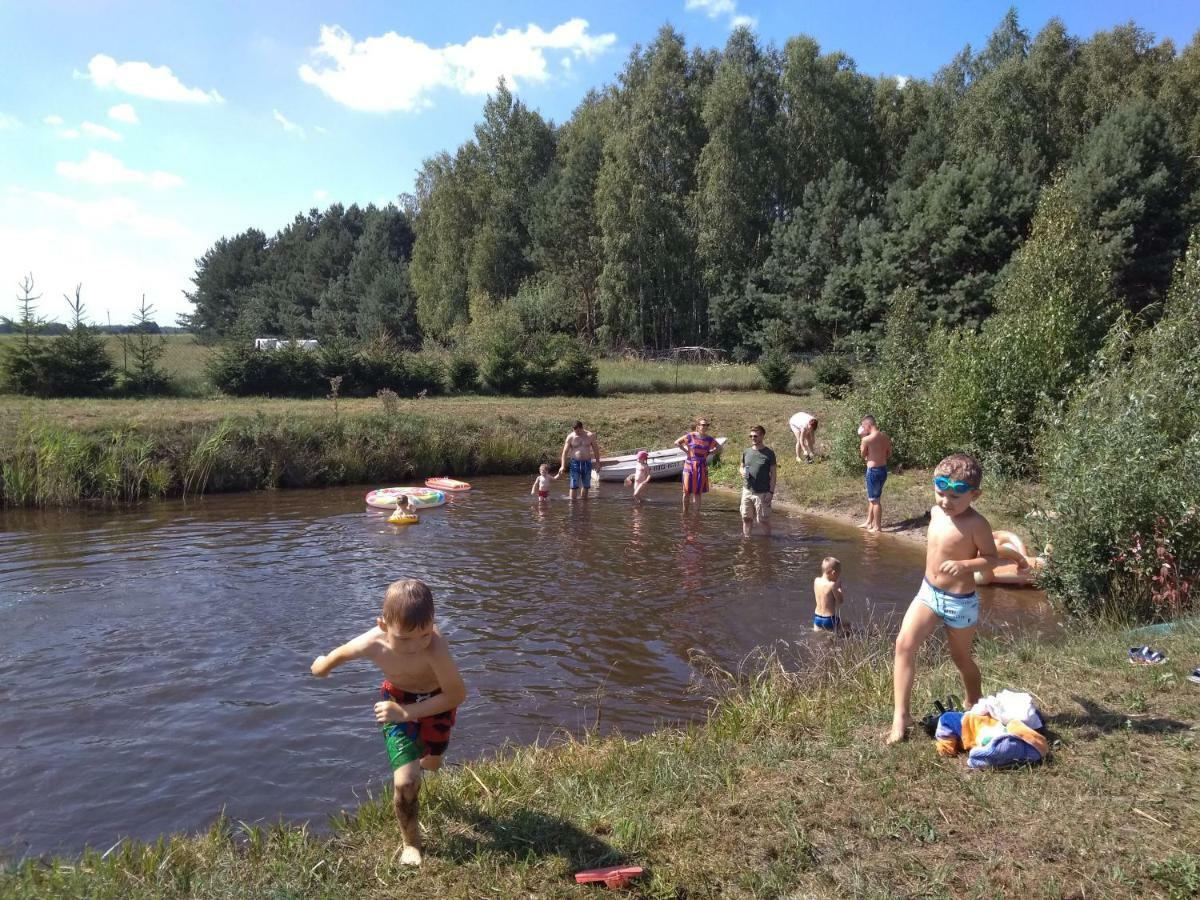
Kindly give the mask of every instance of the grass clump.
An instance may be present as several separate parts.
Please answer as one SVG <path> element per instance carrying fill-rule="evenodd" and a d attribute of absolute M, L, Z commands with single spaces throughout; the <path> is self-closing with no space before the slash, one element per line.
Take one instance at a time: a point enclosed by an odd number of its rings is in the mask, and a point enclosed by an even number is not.
<path fill-rule="evenodd" d="M 916 896 L 1191 896 L 1197 883 L 1200 835 L 1194 827 L 1198 776 L 1194 723 L 1200 711 L 1200 692 L 1184 680 L 1185 660 L 1200 656 L 1200 631 L 1182 629 L 1161 640 L 1172 661 L 1162 668 L 1130 668 L 1123 659 L 1127 636 L 1107 629 L 1068 637 L 1051 655 L 1036 638 L 982 642 L 979 655 L 988 689 L 1012 686 L 1033 692 L 1046 716 L 1053 751 L 1047 764 L 1003 773 L 967 771 L 963 760 L 940 759 L 922 734 L 899 748 L 885 749 L 880 738 L 890 717 L 890 647 L 874 635 L 822 643 L 809 655 L 784 644 L 731 673 L 707 668 L 705 683 L 718 699 L 705 723 L 634 739 L 587 736 L 546 747 L 508 748 L 490 760 L 452 765 L 425 783 L 422 813 L 429 853 L 419 872 L 398 865 L 398 835 L 387 792 L 333 819 L 330 834 L 313 834 L 304 826 L 235 824 L 219 818 L 207 833 L 120 845 L 104 856 L 90 850 L 76 859 L 24 860 L 0 871 L 0 895 L 50 897 L 393 896 L 413 890 L 436 897 L 521 896 L 592 897 L 596 889 L 572 883 L 578 869 L 627 862 L 648 869 L 633 891 L 647 897 Z M 956 673 L 942 650 L 923 659 L 914 696 L 919 705 L 958 687 Z"/>

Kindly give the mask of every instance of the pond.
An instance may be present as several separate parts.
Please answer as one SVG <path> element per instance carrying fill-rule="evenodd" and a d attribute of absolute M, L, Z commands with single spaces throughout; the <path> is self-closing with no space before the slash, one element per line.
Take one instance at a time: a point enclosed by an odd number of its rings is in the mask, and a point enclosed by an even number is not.
<path fill-rule="evenodd" d="M 309 821 L 318 826 L 388 780 L 387 758 L 371 714 L 380 678 L 367 663 L 351 663 L 321 681 L 307 672 L 312 659 L 373 625 L 387 583 L 400 577 L 421 577 L 433 587 L 438 617 L 470 690 L 453 735 L 449 764 L 484 755 L 507 743 L 525 744 L 592 729 L 637 733 L 702 716 L 707 704 L 688 659 L 694 651 L 733 667 L 758 645 L 834 639 L 811 633 L 812 580 L 826 554 L 843 560 L 848 622 L 893 625 L 920 583 L 924 549 L 896 539 L 869 538 L 851 526 L 816 518 L 777 515 L 774 537 L 742 539 L 734 495 L 710 494 L 699 513 L 680 510 L 678 483 L 653 484 L 647 505 L 632 508 L 627 487 L 608 485 L 586 502 L 568 503 L 563 486 L 542 506 L 528 495 L 532 478 L 486 478 L 442 508 L 423 511 L 420 525 L 397 529 L 362 504 L 365 487 L 228 495 L 111 511 L 0 511 L 0 841 L 9 856 L 111 846 L 119 837 L 152 838 L 163 832 L 204 829 L 223 808 L 231 819 Z M 986 590 L 983 627 L 1054 627 L 1043 598 L 1033 591 Z"/>

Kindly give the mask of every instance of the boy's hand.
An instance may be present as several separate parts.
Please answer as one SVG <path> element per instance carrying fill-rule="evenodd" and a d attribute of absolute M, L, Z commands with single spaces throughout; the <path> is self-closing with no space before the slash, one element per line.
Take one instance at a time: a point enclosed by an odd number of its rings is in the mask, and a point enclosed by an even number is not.
<path fill-rule="evenodd" d="M 393 701 L 379 701 L 374 706 L 375 715 L 377 722 L 381 724 L 389 722 L 405 722 L 409 721 L 409 716 L 405 707 Z"/>
<path fill-rule="evenodd" d="M 953 576 L 957 576 L 967 573 L 967 568 L 961 561 L 953 560 L 945 560 L 939 567 L 939 572 Z"/>
<path fill-rule="evenodd" d="M 328 675 L 328 670 L 326 667 L 326 658 L 324 655 L 320 655 L 315 659 L 310 668 L 312 674 L 318 677 L 324 677 Z"/>

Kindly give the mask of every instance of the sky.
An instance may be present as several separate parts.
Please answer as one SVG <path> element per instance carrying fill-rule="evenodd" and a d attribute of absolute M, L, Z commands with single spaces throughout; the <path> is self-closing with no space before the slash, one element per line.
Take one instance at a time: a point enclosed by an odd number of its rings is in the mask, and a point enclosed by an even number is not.
<path fill-rule="evenodd" d="M 88 320 L 127 323 L 144 297 L 162 325 L 191 310 L 185 298 L 197 259 L 218 239 L 256 226 L 271 235 L 300 212 L 334 203 L 384 204 L 411 190 L 422 160 L 469 140 L 487 95 L 502 74 L 518 97 L 552 121 L 564 122 L 589 89 L 612 83 L 635 47 L 652 42 L 658 29 L 669 22 L 694 46 L 723 47 L 731 28 L 747 23 L 763 42 L 779 46 L 797 33 L 815 36 L 825 51 L 846 51 L 865 74 L 928 78 L 966 44 L 980 47 L 1011 5 L 1032 34 L 1056 15 L 1080 38 L 1131 20 L 1182 49 L 1200 26 L 1200 5 L 1193 0 L 1006 2 L 954 0 L 875 3 L 852 0 L 642 0 L 434 3 L 399 0 L 329 4 L 305 0 L 146 2 L 111 0 L 0 1 L 0 316 L 17 316 L 18 283 L 32 272 L 40 316 L 62 320 L 68 315 L 63 296 L 80 284 Z"/>

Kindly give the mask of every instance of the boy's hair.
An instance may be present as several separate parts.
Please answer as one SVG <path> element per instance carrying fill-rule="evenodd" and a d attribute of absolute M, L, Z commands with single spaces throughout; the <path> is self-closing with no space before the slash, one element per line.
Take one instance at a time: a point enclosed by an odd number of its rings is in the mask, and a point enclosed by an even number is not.
<path fill-rule="evenodd" d="M 955 453 L 941 460 L 933 471 L 935 476 L 944 476 L 967 483 L 974 489 L 979 489 L 982 479 L 982 468 L 979 462 L 971 455 L 964 453 Z"/>
<path fill-rule="evenodd" d="M 549 464 L 547 463 L 541 463 L 539 466 L 539 471 L 540 473 L 543 469 L 548 470 L 549 468 Z"/>
<path fill-rule="evenodd" d="M 821 567 L 823 572 L 827 570 L 841 573 L 841 561 L 834 557 L 830 556 L 825 558 L 822 560 Z"/>
<path fill-rule="evenodd" d="M 818 429 L 819 423 L 818 419 L 814 416 L 811 421 L 812 429 L 814 431 Z"/>
<path fill-rule="evenodd" d="M 382 617 L 386 623 L 397 626 L 405 632 L 432 624 L 434 617 L 434 605 L 431 591 L 424 582 L 414 579 L 406 579 L 393 582 L 386 591 L 382 613 Z"/>
<path fill-rule="evenodd" d="M 582 421 L 576 420 L 571 428 L 575 429 L 580 429 L 584 427 Z"/>
<path fill-rule="evenodd" d="M 862 422 L 867 423 L 869 422 L 872 426 L 878 425 L 874 416 L 869 414 L 862 417 Z"/>
<path fill-rule="evenodd" d="M 765 427 L 761 425 L 755 425 L 749 430 L 759 432 L 761 436 L 765 437 L 766 431 Z"/>

